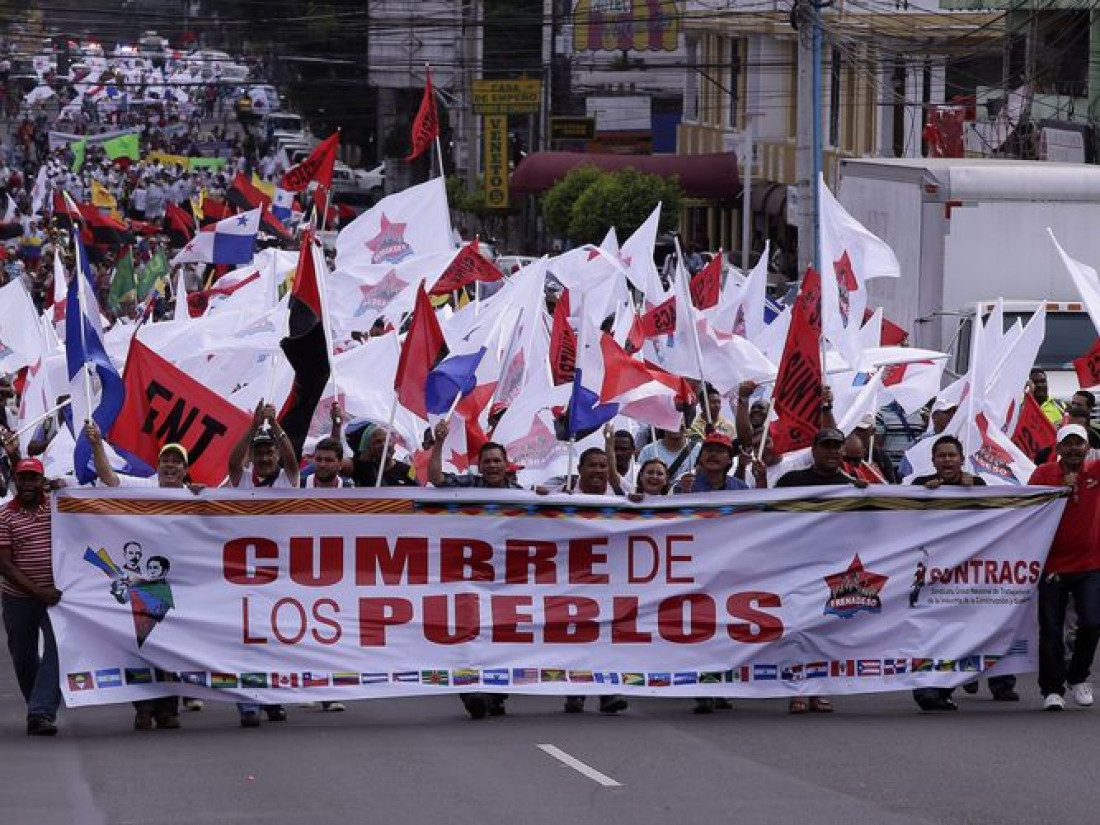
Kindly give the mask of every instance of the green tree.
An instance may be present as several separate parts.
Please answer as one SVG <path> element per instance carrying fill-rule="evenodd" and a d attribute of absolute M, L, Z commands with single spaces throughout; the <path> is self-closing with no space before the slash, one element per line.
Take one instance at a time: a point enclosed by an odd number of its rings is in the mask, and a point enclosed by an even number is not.
<path fill-rule="evenodd" d="M 620 238 L 625 239 L 643 223 L 658 203 L 663 204 L 659 228 L 663 232 L 675 228 L 679 219 L 681 194 L 678 179 L 661 177 L 628 168 L 611 173 L 603 173 L 572 202 L 567 231 L 563 234 L 576 243 L 599 243 L 611 227 L 615 228 Z"/>
<path fill-rule="evenodd" d="M 605 174 L 593 166 L 579 166 L 572 170 L 542 196 L 542 211 L 547 226 L 554 235 L 561 237 L 568 237 L 573 205 L 582 194 Z"/>

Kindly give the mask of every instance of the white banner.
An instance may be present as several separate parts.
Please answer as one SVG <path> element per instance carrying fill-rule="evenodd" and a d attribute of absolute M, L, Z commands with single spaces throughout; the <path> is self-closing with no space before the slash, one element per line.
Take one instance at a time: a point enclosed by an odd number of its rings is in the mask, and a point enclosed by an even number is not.
<path fill-rule="evenodd" d="M 1034 649 L 1035 587 L 1065 502 L 1050 488 L 935 491 L 879 487 L 862 490 L 824 488 L 668 497 L 632 504 L 604 497 L 540 496 L 518 491 L 418 491 L 396 498 L 393 490 L 263 491 L 62 490 L 54 499 L 53 543 L 56 584 L 65 594 L 51 613 L 58 642 L 64 695 L 69 705 L 99 704 L 177 693 L 203 698 L 268 702 L 386 697 L 456 690 L 567 694 L 629 693 L 666 696 L 765 696 L 846 694 L 960 684 L 997 665 L 999 672 L 1028 671 Z"/>

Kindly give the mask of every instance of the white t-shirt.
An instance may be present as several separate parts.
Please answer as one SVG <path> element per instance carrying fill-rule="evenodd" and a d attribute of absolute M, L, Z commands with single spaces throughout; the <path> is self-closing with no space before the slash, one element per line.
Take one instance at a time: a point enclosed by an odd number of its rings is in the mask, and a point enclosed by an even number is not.
<path fill-rule="evenodd" d="M 265 487 L 275 488 L 296 489 L 296 485 L 292 483 L 283 469 L 280 469 L 274 483 L 260 488 L 255 482 L 251 468 L 246 468 L 243 473 L 239 483 L 235 485 L 229 484 L 241 489 L 262 489 Z"/>

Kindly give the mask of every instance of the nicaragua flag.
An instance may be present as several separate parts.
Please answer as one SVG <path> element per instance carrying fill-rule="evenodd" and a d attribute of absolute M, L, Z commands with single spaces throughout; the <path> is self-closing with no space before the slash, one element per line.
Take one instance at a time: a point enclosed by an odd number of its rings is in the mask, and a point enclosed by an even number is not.
<path fill-rule="evenodd" d="M 80 484 L 86 484 L 97 478 L 92 463 L 92 449 L 83 431 L 83 422 L 92 419 L 104 435 L 109 432 L 122 407 L 125 395 L 123 381 L 106 352 L 100 326 L 100 309 L 92 286 L 87 276 L 87 259 L 83 244 L 78 241 L 77 271 L 69 286 L 65 319 L 66 329 L 66 359 L 74 421 L 74 471 Z M 91 370 L 90 380 L 85 380 L 85 370 Z"/>
<path fill-rule="evenodd" d="M 261 207 L 219 221 L 211 226 L 204 227 L 172 260 L 173 265 L 195 262 L 232 265 L 248 264 L 252 259 L 255 251 L 256 240 L 260 225 L 262 209 Z"/>

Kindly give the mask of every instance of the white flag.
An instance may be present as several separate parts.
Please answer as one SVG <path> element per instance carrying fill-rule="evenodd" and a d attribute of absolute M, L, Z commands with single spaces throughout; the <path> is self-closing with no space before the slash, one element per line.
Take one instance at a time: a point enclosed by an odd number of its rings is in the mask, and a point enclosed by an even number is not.
<path fill-rule="evenodd" d="M 427 182 L 387 196 L 339 232 L 336 244 L 336 268 L 351 271 L 365 267 L 392 266 L 417 256 L 453 250 L 449 212 L 444 179 L 435 178 Z"/>

